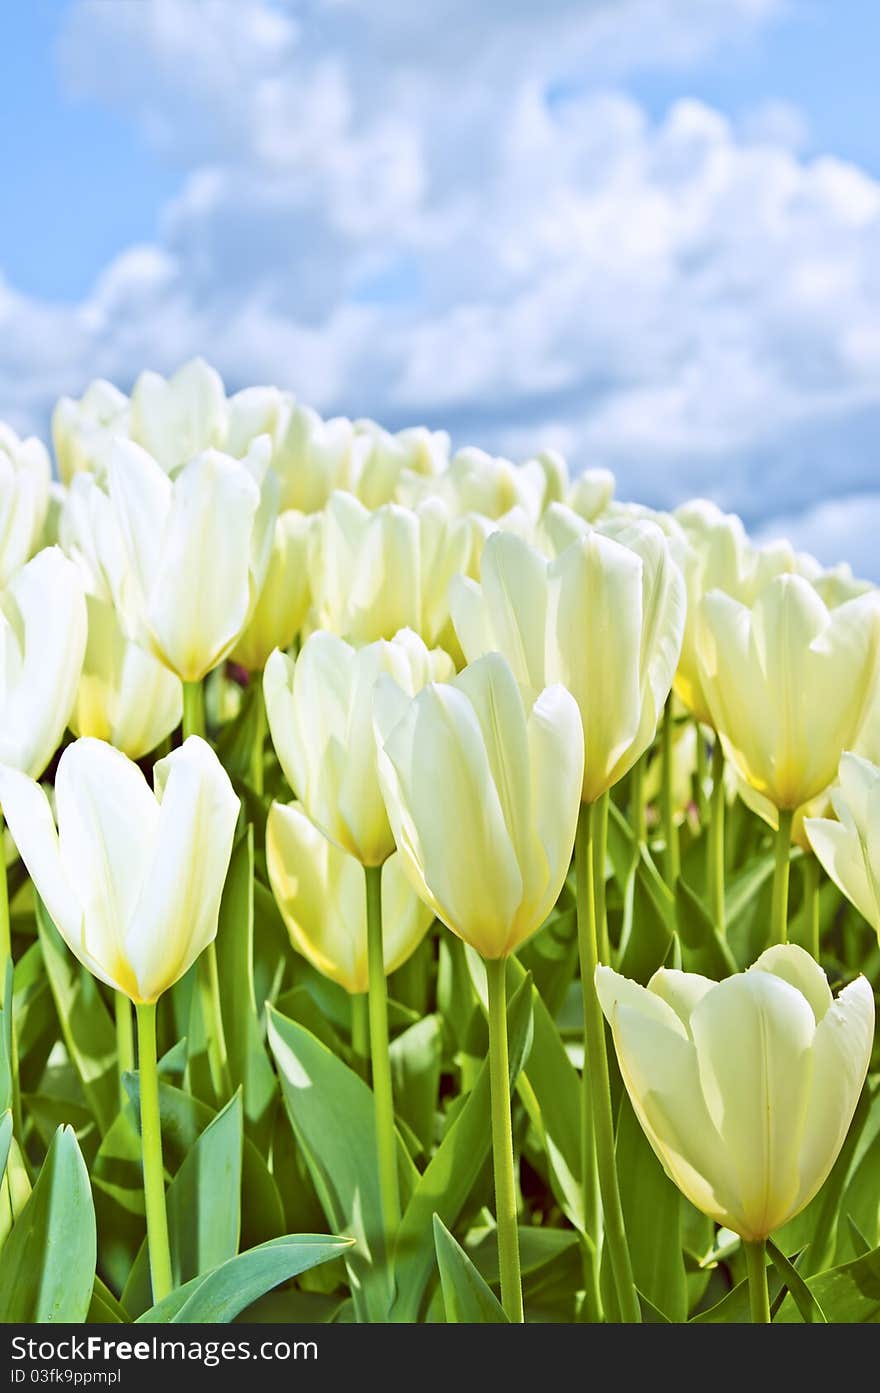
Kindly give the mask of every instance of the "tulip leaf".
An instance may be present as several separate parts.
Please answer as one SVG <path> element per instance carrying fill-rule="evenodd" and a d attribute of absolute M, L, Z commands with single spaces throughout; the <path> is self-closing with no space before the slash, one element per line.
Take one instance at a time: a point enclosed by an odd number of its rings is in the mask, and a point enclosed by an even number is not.
<path fill-rule="evenodd" d="M 863 1256 L 871 1251 L 871 1245 L 851 1215 L 847 1213 L 847 1224 L 851 1242 L 857 1257 Z"/>
<path fill-rule="evenodd" d="M 436 1214 L 433 1219 L 434 1237 L 440 1279 L 448 1323 L 508 1323 L 508 1319 L 500 1303 L 464 1251 Z"/>
<path fill-rule="evenodd" d="M 209 1273 L 192 1279 L 139 1317 L 139 1323 L 227 1323 L 277 1285 L 307 1270 L 346 1254 L 352 1243 L 350 1239 L 320 1235 L 304 1234 L 279 1237 L 230 1259 Z"/>
<path fill-rule="evenodd" d="M 234 850 L 223 892 L 217 935 L 217 950 L 221 1001 L 232 1086 L 242 1088 L 246 1131 L 264 1151 L 271 1135 L 275 1103 L 278 1095 L 276 1077 L 264 1045 L 255 999 L 253 966 L 254 900 L 254 850 L 253 827 L 249 828 Z"/>
<path fill-rule="evenodd" d="M 71 1127 L 59 1128 L 38 1175 L 36 1184 L 5 1242 L 0 1270 L 0 1323 L 83 1322 L 88 1311 L 94 1283 L 96 1259 L 96 1223 L 87 1170 Z"/>
<path fill-rule="evenodd" d="M 240 1092 L 236 1094 L 228 1105 L 214 1117 L 195 1140 L 165 1192 L 174 1285 L 178 1286 L 219 1266 L 237 1253 L 239 1240 L 243 1130 L 243 1110 Z M 138 1254 L 122 1295 L 124 1307 L 134 1315 L 139 1315 L 151 1304 L 149 1258 L 145 1240 Z"/>
<path fill-rule="evenodd" d="M 825 1315 L 814 1294 L 794 1265 L 771 1239 L 767 1239 L 767 1252 L 776 1270 L 793 1299 L 806 1323 L 827 1323 Z"/>
<path fill-rule="evenodd" d="M 876 1323 L 880 1317 L 880 1246 L 854 1260 L 809 1278 L 806 1284 L 828 1323 Z M 778 1317 L 780 1322 L 791 1323 L 803 1318 L 792 1293 L 782 1304 Z"/>
<path fill-rule="evenodd" d="M 96 1275 L 90 1304 L 86 1319 L 87 1323 L 97 1324 L 116 1323 L 126 1323 L 130 1322 L 130 1316 L 123 1306 L 101 1279 Z"/>
<path fill-rule="evenodd" d="M 13 1122 L 11 1109 L 7 1109 L 0 1117 L 0 1181 L 5 1174 L 7 1161 L 12 1140 Z"/>
<path fill-rule="evenodd" d="M 428 1153 L 432 1147 L 442 1060 L 442 1022 L 437 1014 L 427 1016 L 402 1032 L 391 1044 L 390 1052 L 396 1113 L 412 1130 L 418 1140 L 421 1150 Z"/>
<path fill-rule="evenodd" d="M 102 1136 L 108 1131 L 119 1110 L 115 1027 L 94 978 L 70 954 L 40 898 L 35 894 L 37 928 L 45 966 L 55 1003 L 58 1020 L 68 1054 L 78 1073 L 87 1100 Z"/>
<path fill-rule="evenodd" d="M 382 1221 L 372 1093 L 365 1083 L 310 1032 L 270 1007 L 269 1016 L 269 1042 L 278 1065 L 288 1117 L 329 1223 L 338 1233 L 351 1233 L 357 1243 L 346 1256 L 359 1317 L 382 1321 L 387 1315 L 390 1292 L 390 1274 L 384 1259 Z M 419 1175 L 404 1145 L 398 1137 L 398 1168 L 402 1206 L 406 1206 Z"/>
<path fill-rule="evenodd" d="M 695 971 L 718 979 L 738 973 L 739 967 L 726 940 L 714 922 L 708 910 L 696 893 L 680 875 L 676 884 L 676 916 L 679 937 L 686 948 L 698 955 L 698 961 L 688 964 L 688 970 Z"/>
<path fill-rule="evenodd" d="M 678 1190 L 664 1172 L 634 1113 L 628 1098 L 621 1098 L 616 1137 L 616 1157 L 621 1199 L 635 1284 L 641 1294 L 670 1322 L 683 1322 L 687 1319 L 688 1293 L 682 1245 L 681 1198 Z"/>
<path fill-rule="evenodd" d="M 435 1214 L 447 1225 L 454 1224 L 477 1181 L 488 1166 L 491 1145 L 490 1087 L 488 1060 L 483 1061 L 473 1087 L 446 1132 L 441 1143 L 418 1182 L 403 1213 L 395 1251 L 395 1290 L 391 1319 L 409 1323 L 418 1320 L 424 1296 L 435 1267 L 433 1225 Z M 517 1081 L 532 1037 L 532 982 L 528 974 L 508 1004 L 508 1043 L 511 1086 Z"/>

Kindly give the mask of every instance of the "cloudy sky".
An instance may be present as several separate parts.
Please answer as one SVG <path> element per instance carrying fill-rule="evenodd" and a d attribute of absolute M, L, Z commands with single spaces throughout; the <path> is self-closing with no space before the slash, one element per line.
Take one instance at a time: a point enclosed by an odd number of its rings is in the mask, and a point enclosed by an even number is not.
<path fill-rule="evenodd" d="M 0 221 L 0 419 L 44 433 L 51 402 L 101 374 L 128 388 L 142 366 L 167 371 L 197 352 L 217 363 L 230 388 L 274 380 L 327 413 L 370 414 L 393 428 L 420 421 L 518 459 L 545 443 L 564 449 L 574 467 L 600 463 L 616 470 L 619 495 L 665 506 L 698 492 L 739 511 L 755 529 L 787 533 L 829 562 L 843 557 L 880 580 L 880 142 L 875 60 L 880 44 L 880 7 L 871 0 L 664 0 L 381 0 L 31 0 L 6 7 L 0 25 L 0 126 L 5 193 Z"/>

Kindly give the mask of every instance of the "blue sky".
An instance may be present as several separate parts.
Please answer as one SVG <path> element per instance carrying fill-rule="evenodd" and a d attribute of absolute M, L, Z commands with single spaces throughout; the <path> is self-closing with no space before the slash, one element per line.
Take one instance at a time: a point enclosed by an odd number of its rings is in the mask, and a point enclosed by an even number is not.
<path fill-rule="evenodd" d="M 423 7 L 385 0 L 32 0 L 5 8 L 0 35 L 0 125 L 6 202 L 0 225 L 0 414 L 19 428 L 44 430 L 53 399 L 103 374 L 127 388 L 142 365 L 167 370 L 197 351 L 216 361 L 231 388 L 273 378 L 325 411 L 373 415 L 394 427 L 418 420 L 451 428 L 457 444 L 477 443 L 519 458 L 548 442 L 565 449 L 575 467 L 598 462 L 616 469 L 620 493 L 664 506 L 699 492 L 737 509 L 754 528 L 786 528 L 796 540 L 875 575 L 877 445 L 880 401 L 880 140 L 873 60 L 880 47 L 880 8 L 861 0 L 573 0 L 440 0 Z"/>

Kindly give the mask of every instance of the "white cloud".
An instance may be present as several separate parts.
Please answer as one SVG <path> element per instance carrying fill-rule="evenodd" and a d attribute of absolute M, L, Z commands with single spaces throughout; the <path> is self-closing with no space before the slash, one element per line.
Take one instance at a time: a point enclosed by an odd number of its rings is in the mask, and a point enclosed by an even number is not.
<path fill-rule="evenodd" d="M 326 410 L 450 426 L 458 438 L 523 455 L 542 444 L 558 444 L 578 463 L 607 463 L 621 474 L 621 492 L 671 504 L 688 492 L 710 493 L 754 519 L 784 511 L 797 484 L 805 506 L 833 490 L 860 488 L 872 457 L 864 422 L 880 401 L 880 185 L 836 159 L 800 159 L 795 115 L 772 107 L 735 127 L 704 104 L 683 99 L 655 124 L 617 84 L 619 75 L 645 60 L 683 64 L 764 24 L 780 8 L 775 0 L 632 0 L 587 6 L 580 0 L 416 6 L 390 0 L 310 6 L 164 0 L 125 6 L 80 0 L 62 45 L 70 84 L 126 113 L 187 169 L 179 194 L 162 216 L 160 245 L 132 249 L 106 269 L 86 302 L 73 308 L 41 305 L 0 287 L 0 406 L 19 424 L 41 420 L 52 397 L 102 373 L 127 384 L 144 364 L 167 370 L 195 351 L 210 355 L 233 386 L 274 378 Z M 815 453 L 819 441 L 834 463 L 834 476 Z"/>

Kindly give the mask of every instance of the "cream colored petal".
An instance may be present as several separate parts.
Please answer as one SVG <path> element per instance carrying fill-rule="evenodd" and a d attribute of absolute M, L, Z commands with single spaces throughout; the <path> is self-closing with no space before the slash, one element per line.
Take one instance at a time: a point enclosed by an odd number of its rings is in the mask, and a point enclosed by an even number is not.
<path fill-rule="evenodd" d="M 74 887 L 68 879 L 61 858 L 57 831 L 48 798 L 43 788 L 28 776 L 13 768 L 0 765 L 0 807 L 12 837 L 36 889 L 63 938 L 78 958 L 92 969 L 92 961 L 84 950 L 82 934 L 82 909 Z"/>
<path fill-rule="evenodd" d="M 797 944 L 783 944 L 772 946 L 763 952 L 749 970 L 768 972 L 788 983 L 803 995 L 812 1008 L 817 1023 L 822 1020 L 830 1007 L 833 999 L 825 972 L 810 954 Z"/>
<path fill-rule="evenodd" d="M 829 819 L 806 819 L 804 826 L 812 848 L 825 871 L 843 893 L 855 906 L 873 928 L 880 934 L 880 899 L 877 886 L 869 872 L 862 845 L 856 833 Z"/>
<path fill-rule="evenodd" d="M 816 1027 L 813 1010 L 800 992 L 769 972 L 740 973 L 724 980 L 693 1009 L 690 1022 L 707 1109 L 724 1145 L 741 1202 L 735 1230 L 748 1240 L 757 1240 L 776 1230 L 792 1212 L 799 1188 L 798 1148 L 809 1099 L 812 1064 L 811 1053 Z"/>
<path fill-rule="evenodd" d="M 570 866 L 576 833 L 583 776 L 583 740 L 580 714 L 573 697 L 562 687 L 557 685 L 544 690 L 529 713 L 527 727 L 531 788 L 530 854 L 521 858 L 525 886 L 523 903 L 518 918 L 518 932 L 525 938 L 543 923 L 557 900 Z"/>
<path fill-rule="evenodd" d="M 481 562 L 481 581 L 484 605 L 490 618 L 493 648 L 504 655 L 520 683 L 528 687 L 537 695 L 547 684 L 545 676 L 545 636 L 547 621 L 547 565 L 543 557 L 520 538 L 505 532 L 494 532 L 486 542 Z"/>
<path fill-rule="evenodd" d="M 865 977 L 860 977 L 845 988 L 829 1008 L 816 1030 L 813 1048 L 813 1069 L 809 1104 L 800 1141 L 799 1163 L 800 1183 L 793 1213 L 803 1208 L 824 1183 L 845 1139 L 866 1076 L 872 1049 L 875 1016 L 873 992 Z"/>
<path fill-rule="evenodd" d="M 696 973 L 680 971 L 661 967 L 654 973 L 649 982 L 647 990 L 660 998 L 674 1010 L 689 1033 L 690 1027 L 690 1018 L 693 1011 L 706 994 L 717 986 L 717 982 Z"/>
<path fill-rule="evenodd" d="M 146 605 L 161 567 L 166 526 L 171 508 L 172 485 L 161 468 L 150 454 L 132 441 L 118 439 L 114 442 L 109 465 L 110 496 L 142 601 Z"/>
<path fill-rule="evenodd" d="M 208 744 L 197 736 L 190 736 L 184 744 L 154 766 L 154 782 L 158 799 L 157 828 L 133 913 L 127 925 L 125 944 L 142 1000 L 153 1000 L 180 978 L 216 934 L 220 901 L 230 858 L 240 804 L 227 774 Z"/>

